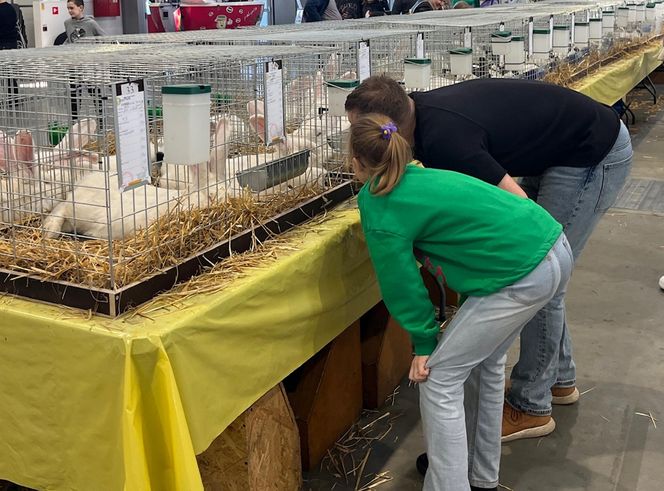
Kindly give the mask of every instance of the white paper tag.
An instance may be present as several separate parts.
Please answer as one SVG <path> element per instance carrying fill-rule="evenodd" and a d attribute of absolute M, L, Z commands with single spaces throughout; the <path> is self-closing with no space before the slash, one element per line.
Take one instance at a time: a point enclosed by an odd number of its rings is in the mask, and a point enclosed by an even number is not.
<path fill-rule="evenodd" d="M 371 75 L 371 62 L 370 47 L 368 39 L 359 43 L 358 54 L 358 71 L 359 81 L 361 82 L 370 77 Z"/>
<path fill-rule="evenodd" d="M 575 40 L 575 19 L 576 17 L 574 13 L 572 13 L 571 16 L 571 36 L 570 41 L 573 47 Z"/>
<path fill-rule="evenodd" d="M 549 25 L 549 30 L 550 34 L 549 37 L 549 50 L 551 50 L 553 46 L 553 33 L 554 21 L 554 17 L 552 16 L 550 16 Z"/>
<path fill-rule="evenodd" d="M 303 17 L 304 9 L 300 8 L 298 8 L 296 12 L 295 23 L 296 24 L 301 24 L 303 19 Z"/>
<path fill-rule="evenodd" d="M 150 182 L 150 164 L 144 84 L 143 80 L 115 84 L 115 93 L 114 104 L 115 118 L 117 167 L 119 184 L 119 188 L 122 192 L 132 189 Z"/>
<path fill-rule="evenodd" d="M 472 28 L 467 26 L 464 30 L 464 35 L 463 46 L 466 48 L 472 48 Z"/>
<path fill-rule="evenodd" d="M 528 52 L 529 56 L 532 56 L 534 51 L 534 43 L 533 39 L 534 29 L 534 23 L 533 18 L 529 18 L 528 29 Z"/>
<path fill-rule="evenodd" d="M 424 33 L 421 32 L 417 34 L 416 43 L 416 58 L 420 58 L 420 59 L 425 57 L 424 42 Z"/>
<path fill-rule="evenodd" d="M 266 93 L 265 102 L 265 119 L 266 143 L 285 138 L 284 109 L 282 60 L 275 60 L 266 63 L 266 85 L 265 89 Z"/>

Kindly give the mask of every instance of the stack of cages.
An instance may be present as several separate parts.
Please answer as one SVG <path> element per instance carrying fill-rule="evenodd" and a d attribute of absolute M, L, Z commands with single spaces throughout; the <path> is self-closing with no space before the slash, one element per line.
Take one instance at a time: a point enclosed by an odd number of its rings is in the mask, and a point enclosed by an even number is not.
<path fill-rule="evenodd" d="M 383 16 L 370 18 L 339 21 L 328 21 L 295 25 L 282 25 L 263 28 L 252 28 L 241 30 L 245 33 L 251 32 L 251 36 L 261 37 L 266 35 L 270 36 L 266 42 L 281 42 L 288 38 L 293 38 L 290 42 L 316 45 L 329 42 L 330 32 L 341 32 L 346 41 L 359 38 L 357 34 L 349 35 L 347 31 L 360 31 L 360 36 L 374 45 L 371 49 L 372 54 L 384 52 L 382 46 L 388 43 L 397 44 L 392 38 L 397 35 L 403 36 L 394 54 L 394 60 L 390 60 L 390 69 L 386 70 L 386 63 L 381 61 L 371 73 L 385 73 L 400 81 L 410 90 L 424 90 L 435 88 L 434 79 L 430 76 L 442 70 L 444 46 L 444 37 L 431 28 L 418 29 L 413 26 L 405 24 L 398 26 L 398 31 L 391 30 L 383 20 Z M 403 62 L 402 77 L 398 77 L 394 65 Z M 280 37 L 279 41 L 275 41 L 274 36 Z M 396 57 L 405 56 L 401 60 Z"/>
<path fill-rule="evenodd" d="M 433 29 L 444 49 L 442 55 L 443 59 L 442 70 L 436 74 L 434 86 L 439 87 L 474 78 L 534 78 L 538 76 L 538 66 L 531 56 L 532 50 L 530 43 L 533 25 L 537 22 L 544 22 L 549 16 L 530 11 L 529 5 L 519 5 L 509 9 L 494 8 L 470 11 L 466 15 L 450 17 L 444 15 L 430 16 L 421 20 L 415 15 L 396 19 L 385 19 L 384 22 L 393 22 L 399 25 L 410 25 L 420 29 Z"/>
<path fill-rule="evenodd" d="M 222 31 L 202 31 L 198 43 L 202 46 L 234 46 L 269 45 L 274 49 L 283 46 L 308 46 L 313 50 L 332 50 L 315 76 L 313 82 L 316 94 L 314 104 L 318 106 L 319 118 L 301 124 L 317 134 L 321 134 L 318 121 L 328 120 L 323 125 L 322 134 L 332 149 L 334 157 L 332 161 L 337 165 L 343 165 L 347 159 L 349 125 L 344 108 L 346 96 L 365 79 L 372 75 L 384 74 L 398 81 L 403 81 L 406 72 L 404 59 L 417 57 L 423 38 L 422 33 L 416 30 L 375 28 L 363 30 L 353 29 L 342 29 L 321 31 L 305 29 L 267 33 L 262 30 Z M 420 86 L 430 81 L 431 63 L 424 65 L 425 73 L 417 73 Z"/>
<path fill-rule="evenodd" d="M 0 104 L 1 156 L 0 288 L 8 292 L 116 316 L 227 256 L 231 250 L 243 250 L 352 195 L 352 179 L 340 171 L 319 112 L 321 91 L 313 81 L 333 54 L 328 50 L 284 46 L 272 47 L 168 46 L 169 45 L 74 46 L 57 50 L 22 50 L 21 56 L 3 51 L 0 78 L 8 91 Z M 81 52 L 94 53 L 95 68 L 81 71 Z"/>
<path fill-rule="evenodd" d="M 300 122 L 300 127 L 309 127 L 308 132 L 325 136 L 332 149 L 334 166 L 345 164 L 349 125 L 343 107 L 347 95 L 363 80 L 373 74 L 383 74 L 399 81 L 407 80 L 410 89 L 423 89 L 431 87 L 431 60 L 425 58 L 425 46 L 430 45 L 429 33 L 412 29 L 391 29 L 382 24 L 366 23 L 372 27 L 360 29 L 347 23 L 346 28 L 320 30 L 311 28 L 274 27 L 270 28 L 235 30 L 211 30 L 155 36 L 141 35 L 96 38 L 93 42 L 97 43 L 122 41 L 130 43 L 170 43 L 182 41 L 200 46 L 270 46 L 270 50 L 277 50 L 281 47 L 308 46 L 315 51 L 332 50 L 313 77 L 305 79 L 303 85 L 314 86 L 313 104 L 317 106 L 319 117 Z M 336 27 L 341 24 L 332 22 Z"/>
<path fill-rule="evenodd" d="M 612 0 L 600 0 L 588 4 L 568 2 L 559 0 L 551 5 L 564 6 L 565 10 L 554 15 L 552 46 L 556 58 L 572 63 L 577 63 L 587 57 L 591 57 L 591 64 L 601 63 L 608 59 L 614 59 L 625 47 L 646 42 L 661 31 L 661 23 L 657 24 L 656 4 L 649 8 L 647 3 L 626 5 Z"/>
<path fill-rule="evenodd" d="M 133 44 L 138 43 L 184 43 L 206 45 L 250 44 L 269 45 L 292 45 L 330 48 L 336 51 L 337 60 L 327 66 L 324 75 L 327 81 L 340 78 L 345 80 L 352 76 L 359 79 L 360 52 L 365 58 L 370 57 L 370 73 L 388 75 L 407 84 L 409 89 L 416 90 L 432 88 L 430 73 L 440 71 L 442 66 L 443 37 L 431 30 L 424 29 L 415 31 L 404 26 L 398 30 L 389 29 L 384 23 L 370 19 L 358 21 L 331 21 L 293 25 L 282 25 L 263 28 L 251 28 L 228 31 L 217 31 L 207 30 L 177 33 L 110 36 L 87 38 L 85 43 Z"/>

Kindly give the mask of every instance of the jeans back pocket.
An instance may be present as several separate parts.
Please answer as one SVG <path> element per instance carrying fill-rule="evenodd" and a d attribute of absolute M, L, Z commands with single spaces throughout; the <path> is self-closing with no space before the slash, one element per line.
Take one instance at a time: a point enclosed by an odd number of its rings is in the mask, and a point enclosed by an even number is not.
<path fill-rule="evenodd" d="M 507 288 L 507 293 L 511 299 L 524 305 L 531 305 L 539 303 L 544 299 L 549 298 L 553 295 L 556 281 L 554 271 L 552 252 L 549 252 L 546 256 L 534 270 L 523 278 Z"/>
<path fill-rule="evenodd" d="M 595 210 L 596 213 L 603 213 L 613 206 L 622 190 L 629 175 L 632 161 L 631 147 L 627 158 L 618 162 L 604 164 L 600 164 L 602 175 L 602 181 L 601 188 Z"/>

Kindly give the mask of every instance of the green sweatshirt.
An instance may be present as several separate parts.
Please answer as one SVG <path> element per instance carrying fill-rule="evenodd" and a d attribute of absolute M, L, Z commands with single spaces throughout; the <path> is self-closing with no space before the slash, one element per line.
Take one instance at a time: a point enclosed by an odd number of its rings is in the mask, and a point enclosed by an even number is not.
<path fill-rule="evenodd" d="M 363 186 L 358 197 L 363 230 L 385 304 L 396 321 L 409 332 L 417 355 L 430 355 L 436 347 L 439 327 L 414 255 L 414 247 L 423 253 L 420 260 L 437 279 L 464 296 L 487 296 L 518 281 L 537 267 L 561 234 L 562 226 L 535 202 L 517 196 L 469 176 L 451 171 L 429 169 L 408 165 L 398 185 L 388 195 L 378 196 L 370 193 L 368 183 Z"/>

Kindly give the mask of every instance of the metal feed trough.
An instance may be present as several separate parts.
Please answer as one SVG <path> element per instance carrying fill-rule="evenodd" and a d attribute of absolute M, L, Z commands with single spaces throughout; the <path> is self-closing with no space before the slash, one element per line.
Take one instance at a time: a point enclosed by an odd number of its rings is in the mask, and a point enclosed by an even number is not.
<path fill-rule="evenodd" d="M 330 55 L 329 50 L 293 47 L 147 46 L 77 45 L 59 49 L 21 50 L 20 57 L 10 51 L 0 52 L 0 76 L 5 90 L 0 101 L 0 127 L 2 134 L 0 169 L 0 288 L 15 294 L 87 309 L 114 316 L 168 288 L 228 254 L 285 229 L 351 194 L 351 181 L 338 172 L 339 157 L 326 140 L 340 130 L 322 109 L 326 103 L 316 82 Z M 183 84 L 211 86 L 211 109 L 205 132 L 210 134 L 208 161 L 199 166 L 170 165 L 167 153 L 161 161 L 165 111 L 161 87 Z M 116 150 L 130 151 L 137 139 L 127 138 L 125 119 L 116 119 L 119 84 L 142 80 L 147 117 L 145 128 L 133 127 L 129 136 L 144 134 L 148 144 L 141 169 L 151 175 L 127 173 L 126 162 L 118 161 Z M 255 201 L 256 211 L 278 202 L 286 204 L 260 219 L 261 226 L 249 231 L 248 224 L 229 212 L 235 199 Z M 80 69 L 79 55 L 95 56 L 95 69 Z M 286 137 L 265 143 L 266 135 L 280 126 Z M 279 76 L 284 89 L 282 106 L 278 101 Z M 129 187 L 120 193 L 120 176 Z"/>

